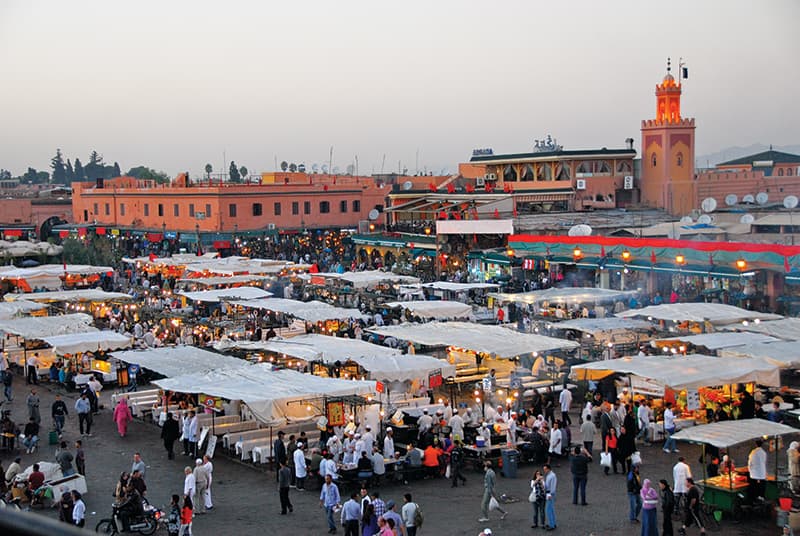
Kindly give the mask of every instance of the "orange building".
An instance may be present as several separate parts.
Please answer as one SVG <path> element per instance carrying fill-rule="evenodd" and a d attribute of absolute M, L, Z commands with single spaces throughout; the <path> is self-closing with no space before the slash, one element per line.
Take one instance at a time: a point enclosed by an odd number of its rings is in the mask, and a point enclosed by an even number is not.
<path fill-rule="evenodd" d="M 47 234 L 53 225 L 64 222 L 68 222 L 72 220 L 71 202 L 69 198 L 60 199 L 53 197 L 38 197 L 34 198 L 12 198 L 0 199 L 0 232 L 3 238 L 20 237 L 28 238 L 30 232 L 43 239 L 48 238 L 41 233 Z"/>
<path fill-rule="evenodd" d="M 182 174 L 170 185 L 160 185 L 130 177 L 121 177 L 96 183 L 81 182 L 73 183 L 73 202 L 72 207 L 74 222 L 129 229 L 180 232 L 219 232 L 321 228 L 335 229 L 356 227 L 368 218 L 372 210 L 382 211 L 389 188 L 370 177 L 364 177 L 281 172 L 265 174 L 261 184 L 191 183 Z"/>

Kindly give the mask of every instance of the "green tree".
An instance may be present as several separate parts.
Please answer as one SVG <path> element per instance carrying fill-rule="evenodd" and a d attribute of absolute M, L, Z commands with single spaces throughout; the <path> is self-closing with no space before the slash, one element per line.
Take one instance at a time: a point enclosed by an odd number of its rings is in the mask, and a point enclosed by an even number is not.
<path fill-rule="evenodd" d="M 131 169 L 124 175 L 145 180 L 152 180 L 159 184 L 168 183 L 170 179 L 166 173 L 162 171 L 156 171 L 145 166 L 138 166 Z"/>
<path fill-rule="evenodd" d="M 97 266 L 113 266 L 117 260 L 113 250 L 111 240 L 106 237 L 91 235 L 82 240 L 78 238 L 67 238 L 62 241 L 63 251 L 63 257 L 65 262 L 71 264 L 89 264 Z"/>
<path fill-rule="evenodd" d="M 84 168 L 87 180 L 92 181 L 105 176 L 105 167 L 103 164 L 103 157 L 96 152 L 98 151 L 92 151 L 89 158 L 89 163 Z"/>
<path fill-rule="evenodd" d="M 67 159 L 65 170 L 66 182 L 68 184 L 74 181 L 74 171 L 70 159 Z"/>
<path fill-rule="evenodd" d="M 238 183 L 241 179 L 238 168 L 233 160 L 231 161 L 229 169 L 229 178 L 230 182 L 234 183 Z"/>
<path fill-rule="evenodd" d="M 241 166 L 239 169 L 239 173 L 243 181 L 246 180 L 246 179 L 248 175 L 248 170 L 245 166 Z"/>
<path fill-rule="evenodd" d="M 51 167 L 53 171 L 52 176 L 52 182 L 59 184 L 64 184 L 66 181 L 66 170 L 62 154 L 60 150 L 61 149 L 57 149 L 57 153 L 51 160 Z"/>
<path fill-rule="evenodd" d="M 205 166 L 205 170 L 207 177 L 207 179 L 210 179 L 210 174 L 212 173 L 213 169 L 212 165 L 209 163 L 208 162 Z"/>
<path fill-rule="evenodd" d="M 99 166 L 99 165 L 103 164 L 103 157 L 97 151 L 93 150 L 90 155 L 90 160 L 89 164 L 94 164 Z"/>
<path fill-rule="evenodd" d="M 286 172 L 289 167 L 289 166 L 288 162 L 284 161 L 282 161 L 280 165 L 281 170 L 284 172 Z"/>
<path fill-rule="evenodd" d="M 116 162 L 114 162 L 113 167 L 113 175 L 114 177 L 118 177 L 121 176 L 121 170 L 119 164 Z"/>
<path fill-rule="evenodd" d="M 74 181 L 85 181 L 86 177 L 84 169 L 81 163 L 79 158 L 76 158 L 74 165 Z"/>

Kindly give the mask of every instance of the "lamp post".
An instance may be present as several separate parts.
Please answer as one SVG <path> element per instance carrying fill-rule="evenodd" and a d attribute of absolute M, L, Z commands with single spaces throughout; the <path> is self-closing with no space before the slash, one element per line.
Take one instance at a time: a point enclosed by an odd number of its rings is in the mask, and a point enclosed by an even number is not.
<path fill-rule="evenodd" d="M 199 227 L 199 223 L 196 223 L 195 225 L 197 244 L 197 251 L 199 252 L 201 248 L 201 240 Z"/>
<path fill-rule="evenodd" d="M 627 249 L 622 251 L 620 257 L 624 264 L 622 272 L 620 278 L 620 290 L 623 291 L 625 290 L 625 275 L 629 272 L 628 265 L 632 257 L 632 253 Z"/>

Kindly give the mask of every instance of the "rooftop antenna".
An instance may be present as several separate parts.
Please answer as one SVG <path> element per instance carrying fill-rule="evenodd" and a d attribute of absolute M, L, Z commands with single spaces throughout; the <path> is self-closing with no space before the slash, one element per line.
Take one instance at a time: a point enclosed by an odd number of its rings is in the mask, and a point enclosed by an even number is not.
<path fill-rule="evenodd" d="M 385 162 L 386 156 L 384 152 L 382 159 L 381 168 L 381 175 L 383 175 L 384 171 Z"/>
<path fill-rule="evenodd" d="M 332 169 L 333 167 L 332 162 L 333 158 L 333 154 L 334 148 L 333 146 L 330 147 L 329 158 L 329 169 Z"/>

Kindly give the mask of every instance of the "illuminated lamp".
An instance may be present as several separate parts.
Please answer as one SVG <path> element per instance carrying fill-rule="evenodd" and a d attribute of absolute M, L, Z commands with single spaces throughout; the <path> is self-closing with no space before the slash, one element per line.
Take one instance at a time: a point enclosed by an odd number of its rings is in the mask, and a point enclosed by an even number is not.
<path fill-rule="evenodd" d="M 508 257 L 513 257 L 515 253 L 513 249 L 512 248 L 508 248 L 506 252 Z"/>
<path fill-rule="evenodd" d="M 687 263 L 684 255 L 682 254 L 677 254 L 675 258 L 676 265 L 677 264 L 681 266 Z"/>
<path fill-rule="evenodd" d="M 747 268 L 747 263 L 745 259 L 741 258 L 740 258 L 735 261 L 735 265 L 737 269 L 741 272 L 745 271 Z"/>
<path fill-rule="evenodd" d="M 629 262 L 631 258 L 631 254 L 630 251 L 626 250 L 623 250 L 621 253 L 621 258 L 625 263 Z"/>
<path fill-rule="evenodd" d="M 426 235 L 430 235 L 431 233 L 431 228 L 427 227 L 424 230 L 424 231 Z"/>
<path fill-rule="evenodd" d="M 576 261 L 581 259 L 583 257 L 583 253 L 580 247 L 575 247 L 573 251 L 573 257 Z"/>

